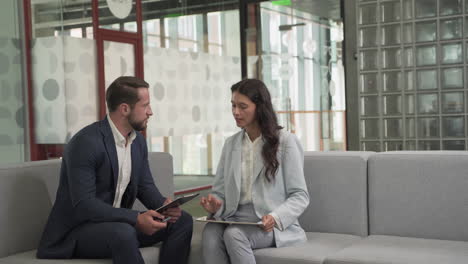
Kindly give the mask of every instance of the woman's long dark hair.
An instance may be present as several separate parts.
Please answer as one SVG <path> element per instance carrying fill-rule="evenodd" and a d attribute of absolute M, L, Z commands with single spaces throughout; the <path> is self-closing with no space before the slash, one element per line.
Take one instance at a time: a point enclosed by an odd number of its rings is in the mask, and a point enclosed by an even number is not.
<path fill-rule="evenodd" d="M 231 92 L 237 92 L 246 96 L 256 105 L 256 109 L 255 118 L 260 128 L 264 143 L 262 150 L 262 156 L 266 167 L 265 176 L 268 182 L 269 181 L 273 180 L 277 171 L 279 166 L 279 162 L 277 159 L 277 154 L 279 146 L 279 130 L 283 128 L 278 125 L 277 118 L 272 105 L 270 94 L 266 86 L 262 81 L 255 79 L 246 79 L 234 84 L 231 88 Z"/>

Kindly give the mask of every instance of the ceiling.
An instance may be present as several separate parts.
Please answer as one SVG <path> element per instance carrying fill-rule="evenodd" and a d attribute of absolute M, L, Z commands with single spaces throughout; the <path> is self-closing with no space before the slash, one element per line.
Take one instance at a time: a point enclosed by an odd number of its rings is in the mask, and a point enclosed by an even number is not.
<path fill-rule="evenodd" d="M 340 7 L 341 5 L 340 0 L 292 0 L 292 6 L 297 9 L 304 12 L 309 13 L 322 18 L 327 18 L 335 20 L 342 20 Z"/>

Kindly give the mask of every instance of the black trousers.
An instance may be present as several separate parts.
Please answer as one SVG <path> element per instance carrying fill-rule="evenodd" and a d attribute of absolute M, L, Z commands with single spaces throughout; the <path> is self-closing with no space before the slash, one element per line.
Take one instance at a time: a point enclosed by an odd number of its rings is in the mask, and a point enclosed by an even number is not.
<path fill-rule="evenodd" d="M 133 226 L 126 223 L 116 222 L 88 223 L 72 231 L 69 238 L 76 241 L 74 258 L 112 258 L 114 264 L 145 264 L 138 247 L 146 247 L 151 246 L 159 242 L 163 243 L 161 249 L 159 259 L 160 264 L 186 264 L 190 251 L 190 247 L 193 225 L 192 217 L 187 213 L 183 211 L 181 216 L 176 223 L 169 223 L 167 228 L 159 231 L 150 236 L 144 234 L 140 232 Z"/>

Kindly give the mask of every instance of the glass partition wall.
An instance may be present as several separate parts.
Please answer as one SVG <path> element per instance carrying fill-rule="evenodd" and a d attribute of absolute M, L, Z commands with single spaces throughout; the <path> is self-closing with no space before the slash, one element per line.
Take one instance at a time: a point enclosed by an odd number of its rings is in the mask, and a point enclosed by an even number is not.
<path fill-rule="evenodd" d="M 346 150 L 346 117 L 343 56 L 342 44 L 343 40 L 343 24 L 339 15 L 333 15 L 340 7 L 339 1 L 295 1 L 291 4 L 286 1 L 273 1 L 248 5 L 249 13 L 257 14 L 257 19 L 249 19 L 247 34 L 247 73 L 249 77 L 262 79 L 269 87 L 281 125 L 286 129 L 295 133 L 301 141 L 305 150 Z"/>
<path fill-rule="evenodd" d="M 333 150 L 346 148 L 346 137 L 342 56 L 341 45 L 343 38 L 341 18 L 322 11 L 327 9 L 339 10 L 339 1 L 234 1 L 224 0 L 173 1 L 139 0 L 117 1 L 91 0 L 72 1 L 54 0 L 25 0 L 29 5 L 31 27 L 30 38 L 32 63 L 31 68 L 34 125 L 33 138 L 45 154 L 36 159 L 60 157 L 64 146 L 73 135 L 84 126 L 105 116 L 104 89 L 115 76 L 124 75 L 144 76 L 150 85 L 150 95 L 154 114 L 145 133 L 150 151 L 166 151 L 173 155 L 176 190 L 182 191 L 199 187 L 207 188 L 212 181 L 225 139 L 238 131 L 231 114 L 230 97 L 230 86 L 245 77 L 262 79 L 266 82 L 273 96 L 275 109 L 284 128 L 299 135 L 305 150 Z M 332 2 L 333 8 L 322 8 Z M 123 5 L 117 8 L 113 4 Z"/>
<path fill-rule="evenodd" d="M 22 26 L 20 9 L 21 5 L 15 0 L 5 0 L 0 2 L 0 22 L 2 26 L 0 29 L 0 163 L 12 163 L 24 161 L 27 154 L 28 140 L 27 106 L 25 92 L 26 83 L 24 80 L 23 62 L 24 58 L 23 37 Z"/>
<path fill-rule="evenodd" d="M 359 121 L 359 141 L 361 150 L 383 151 L 396 150 L 466 150 L 466 92 L 465 76 L 467 63 L 466 42 L 468 23 L 466 16 L 468 9 L 467 1 L 457 0 L 418 0 L 364 1 L 355 1 L 356 11 L 358 75 Z"/>

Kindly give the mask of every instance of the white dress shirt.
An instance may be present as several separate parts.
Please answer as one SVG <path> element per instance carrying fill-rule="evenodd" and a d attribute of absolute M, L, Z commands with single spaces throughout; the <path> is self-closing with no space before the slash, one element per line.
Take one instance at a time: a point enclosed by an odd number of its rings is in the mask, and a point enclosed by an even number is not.
<path fill-rule="evenodd" d="M 262 150 L 264 144 L 262 135 L 258 137 L 252 142 L 247 133 L 244 133 L 242 143 L 241 166 L 241 180 L 240 199 L 239 203 L 240 205 L 252 203 L 252 187 L 253 183 L 252 180 L 254 177 L 254 165 L 258 162 L 263 163 Z M 279 230 L 283 230 L 281 222 L 278 216 L 274 213 L 270 213 L 275 220 L 275 225 Z"/>
<path fill-rule="evenodd" d="M 130 181 L 132 166 L 131 149 L 131 145 L 133 141 L 136 137 L 136 133 L 134 130 L 129 134 L 128 139 L 128 143 L 126 138 L 120 133 L 113 122 L 109 116 L 107 116 L 115 142 L 118 161 L 118 178 L 113 207 L 120 208 L 123 195 Z"/>

